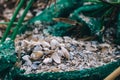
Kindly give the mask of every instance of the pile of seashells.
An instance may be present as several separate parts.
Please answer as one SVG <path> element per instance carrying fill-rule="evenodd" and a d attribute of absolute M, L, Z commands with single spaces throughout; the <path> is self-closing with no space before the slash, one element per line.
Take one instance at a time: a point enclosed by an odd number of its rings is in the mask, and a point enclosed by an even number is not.
<path fill-rule="evenodd" d="M 120 58 L 120 52 L 118 51 L 120 48 L 120 46 L 113 44 L 111 45 L 107 43 L 101 43 L 101 44 L 96 41 L 78 41 L 69 37 L 66 36 L 62 37 L 58 37 L 52 36 L 48 34 L 44 34 L 41 29 L 44 26 L 40 25 L 33 29 L 33 31 L 26 31 L 25 34 L 19 35 L 17 35 L 17 37 L 15 41 L 15 49 L 19 59 L 20 59 L 21 64 L 20 68 L 23 69 L 25 69 L 26 73 L 25 71 L 26 74 L 31 73 L 50 72 L 59 72 L 68 71 L 79 70 L 87 68 L 102 66 L 103 65 L 110 62 L 115 61 Z"/>

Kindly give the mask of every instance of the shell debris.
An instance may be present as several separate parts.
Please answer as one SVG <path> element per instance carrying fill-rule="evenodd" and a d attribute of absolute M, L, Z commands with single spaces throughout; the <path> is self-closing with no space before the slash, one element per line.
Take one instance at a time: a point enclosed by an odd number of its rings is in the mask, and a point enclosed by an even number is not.
<path fill-rule="evenodd" d="M 30 73 L 49 72 L 58 72 L 68 71 L 79 70 L 87 68 L 96 67 L 101 66 L 107 63 L 118 60 L 120 57 L 119 51 L 118 51 L 120 48 L 120 46 L 114 44 L 110 45 L 111 44 L 106 42 L 104 43 L 100 43 L 96 41 L 84 41 L 76 40 L 73 38 L 66 36 L 62 37 L 58 37 L 44 34 L 43 31 L 42 31 L 45 26 L 39 24 L 41 23 L 37 22 L 35 23 L 37 27 L 31 26 L 33 29 L 32 31 L 26 31 L 25 34 L 19 35 L 17 35 L 17 37 L 15 40 L 15 50 L 17 54 L 21 54 L 21 60 L 22 64 L 21 69 L 25 69 L 26 70 L 26 74 Z"/>

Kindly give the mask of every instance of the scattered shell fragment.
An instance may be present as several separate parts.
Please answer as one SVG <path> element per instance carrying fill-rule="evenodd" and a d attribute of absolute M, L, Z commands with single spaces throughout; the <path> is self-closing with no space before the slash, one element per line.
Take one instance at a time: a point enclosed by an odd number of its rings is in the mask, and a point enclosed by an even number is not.
<path fill-rule="evenodd" d="M 32 68 L 27 66 L 24 66 L 20 69 L 25 70 L 26 70 L 25 73 L 26 74 L 32 73 L 31 72 Z"/>
<path fill-rule="evenodd" d="M 37 26 L 41 25 L 41 21 L 37 20 L 37 22 L 36 20 L 34 24 Z"/>
<path fill-rule="evenodd" d="M 97 51 L 97 48 L 93 46 L 86 46 L 86 50 L 93 51 Z"/>
<path fill-rule="evenodd" d="M 49 71 L 52 72 L 57 72 L 61 70 L 55 67 L 54 68 L 50 68 Z"/>

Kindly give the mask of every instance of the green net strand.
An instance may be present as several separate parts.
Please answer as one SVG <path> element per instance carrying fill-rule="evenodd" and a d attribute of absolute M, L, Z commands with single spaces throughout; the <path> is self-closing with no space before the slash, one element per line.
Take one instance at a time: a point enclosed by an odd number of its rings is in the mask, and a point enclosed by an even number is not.
<path fill-rule="evenodd" d="M 8 26 L 2 38 L 1 42 L 3 43 L 8 35 L 11 28 L 14 22 L 14 20 L 15 20 L 17 15 L 19 11 L 23 5 L 25 0 L 20 0 L 20 2 L 16 9 L 14 13 Z"/>
<path fill-rule="evenodd" d="M 57 0 L 56 4 L 52 4 L 49 8 L 46 9 L 41 13 L 40 14 L 29 21 L 30 24 L 35 22 L 36 21 L 49 22 L 47 23 L 53 22 L 53 18 L 60 17 L 68 17 L 71 12 L 72 12 L 77 8 L 81 6 L 82 6 L 83 2 L 83 0 Z"/>
<path fill-rule="evenodd" d="M 12 68 L 13 68 L 15 63 L 16 63 L 17 59 L 16 55 L 15 54 L 14 42 L 12 41 L 6 41 L 1 44 L 0 45 L 0 78 L 4 78 L 6 75 L 7 74 L 9 73 Z"/>
<path fill-rule="evenodd" d="M 83 24 L 83 26 L 81 29 L 80 28 L 78 32 L 79 34 L 80 32 L 79 37 L 83 36 L 87 36 L 85 35 L 90 34 L 90 36 L 94 36 L 98 37 L 95 39 L 99 41 L 99 42 L 103 42 L 104 40 L 103 38 L 104 32 L 107 28 L 112 27 L 117 24 L 119 25 L 119 21 L 116 21 L 116 20 L 115 16 L 119 14 L 118 13 L 116 10 L 115 12 L 116 8 L 119 12 L 119 6 L 116 4 L 109 4 L 108 3 L 96 0 L 81 0 L 76 3 L 77 0 L 73 0 L 69 1 L 65 0 L 58 0 L 56 4 L 55 3 L 56 7 L 53 5 L 43 11 L 42 13 L 30 20 L 28 24 L 31 24 L 37 22 L 35 21 L 39 21 L 47 23 L 53 23 L 52 25 L 48 26 L 48 30 L 47 28 L 46 31 L 55 36 L 71 36 L 75 34 L 76 34 L 73 30 L 67 31 L 71 28 L 73 28 L 75 29 L 80 26 L 75 26 L 60 22 L 57 22 L 53 21 L 53 18 L 57 18 L 61 17 L 70 19 L 75 20 Z M 120 44 L 119 31 L 119 27 L 117 27 L 117 29 L 115 37 L 117 37 L 116 43 L 119 44 Z M 88 2 L 88 1 L 92 3 L 90 4 L 84 4 L 84 2 Z M 86 34 L 86 29 L 89 32 L 87 33 Z M 116 13 L 113 15 L 111 14 Z M 116 3 L 118 2 L 119 4 L 118 0 Z"/>
<path fill-rule="evenodd" d="M 19 21 L 18 22 L 18 23 L 11 37 L 12 40 L 14 40 L 19 30 L 19 28 L 20 28 L 23 21 L 28 11 L 32 5 L 34 1 L 35 0 L 30 0 L 22 15 Z"/>
<path fill-rule="evenodd" d="M 117 38 L 116 43 L 120 44 L 120 9 L 119 12 L 118 19 L 117 23 L 118 21 L 117 28 Z"/>

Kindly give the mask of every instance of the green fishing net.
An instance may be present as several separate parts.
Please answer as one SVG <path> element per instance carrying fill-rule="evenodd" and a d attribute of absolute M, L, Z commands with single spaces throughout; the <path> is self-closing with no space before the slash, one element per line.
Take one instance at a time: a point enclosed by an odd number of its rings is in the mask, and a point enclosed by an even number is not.
<path fill-rule="evenodd" d="M 91 36 L 97 36 L 99 41 L 102 41 L 102 35 L 105 33 L 100 31 L 103 29 L 101 28 L 106 27 L 113 27 L 113 23 L 115 25 L 116 33 L 115 43 L 120 44 L 120 11 L 119 6 L 118 4 L 108 3 L 104 3 L 100 1 L 96 0 L 91 0 L 92 1 L 91 3 L 85 3 L 89 1 L 91 1 L 89 0 L 57 0 L 57 2 L 56 4 L 52 4 L 49 8 L 45 9 L 42 13 L 32 19 L 25 25 L 19 30 L 19 33 L 23 33 L 26 31 L 27 27 L 26 25 L 32 24 L 36 22 L 36 21 L 40 21 L 45 23 L 49 23 L 50 24 L 47 30 L 51 35 L 60 36 L 69 36 L 74 35 L 79 32 L 81 33 L 77 36 L 82 36 L 86 35 Z M 16 60 L 17 62 L 17 56 L 16 58 L 15 51 L 13 41 L 7 41 L 0 45 L 0 78 L 4 80 L 102 80 L 118 67 L 120 66 L 120 60 L 115 61 L 117 62 L 112 62 L 108 64 L 95 68 L 86 69 L 74 71 L 64 72 L 47 72 L 28 74 L 24 74 L 24 71 L 20 70 L 19 68 L 15 66 Z M 74 31 L 73 29 L 80 27 L 77 25 L 73 25 L 68 23 L 62 22 L 57 22 L 52 19 L 55 18 L 60 18 L 60 17 L 69 19 L 77 21 L 79 23 L 83 24 L 82 28 L 78 29 L 78 31 Z M 115 15 L 111 15 L 112 11 L 113 12 L 117 13 Z M 120 77 L 119 77 L 115 80 L 119 80 Z M 71 28 L 72 28 L 72 30 L 68 30 Z M 110 18 L 113 17 L 112 19 Z M 107 24 L 110 23 L 109 25 Z"/>
<path fill-rule="evenodd" d="M 73 36 L 77 34 L 75 33 L 79 33 L 80 34 L 76 37 L 82 37 L 86 35 L 91 36 L 97 36 L 97 40 L 102 42 L 103 35 L 106 29 L 111 27 L 114 28 L 116 33 L 113 35 L 115 35 L 115 39 L 114 42 L 118 44 L 120 44 L 120 24 L 120 19 L 119 21 L 120 16 L 119 16 L 120 14 L 119 9 L 120 11 L 119 1 L 113 1 L 107 2 L 96 0 L 58 0 L 56 4 L 54 4 L 48 8 L 46 9 L 40 14 L 29 21 L 29 24 L 35 23 L 37 21 L 46 22 L 44 23 L 48 23 L 52 24 L 48 26 L 47 32 L 55 36 Z M 59 21 L 58 22 L 54 21 L 54 18 L 66 18 L 68 19 L 77 21 L 77 22 L 82 24 L 82 28 L 79 29 L 80 26 L 78 25 L 73 25 L 69 23 L 65 22 Z"/>
<path fill-rule="evenodd" d="M 6 76 L 6 74 L 9 74 L 10 70 L 13 68 L 15 63 L 16 63 L 17 59 L 16 54 L 15 56 L 15 51 L 13 41 L 6 41 L 2 44 L 0 44 L 0 78 L 3 78 L 3 80 Z"/>
<path fill-rule="evenodd" d="M 34 74 L 29 74 L 23 75 L 25 74 L 19 74 L 14 77 L 14 80 L 102 80 L 107 76 L 118 67 L 120 66 L 120 60 L 116 61 L 118 62 L 114 62 L 100 67 L 88 69 L 81 70 L 79 71 L 80 70 L 76 71 L 62 72 L 45 72 Z M 115 80 L 119 80 L 120 77 L 119 77 Z"/>

